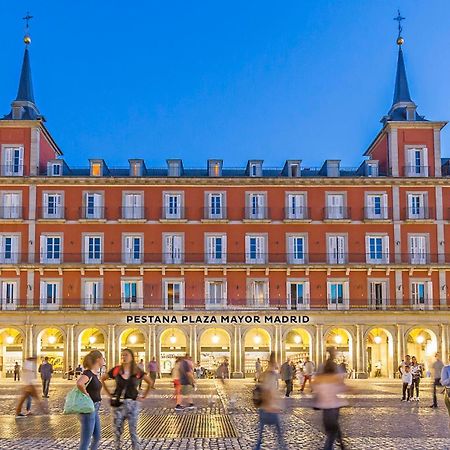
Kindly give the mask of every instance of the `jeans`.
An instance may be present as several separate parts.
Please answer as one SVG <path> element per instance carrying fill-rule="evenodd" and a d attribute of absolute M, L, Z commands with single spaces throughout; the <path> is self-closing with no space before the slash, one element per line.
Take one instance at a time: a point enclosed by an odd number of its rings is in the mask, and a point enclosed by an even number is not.
<path fill-rule="evenodd" d="M 46 398 L 48 395 L 49 391 L 50 379 L 42 379 L 42 384 L 43 394 Z"/>
<path fill-rule="evenodd" d="M 450 389 L 446 387 L 445 389 L 444 398 L 444 402 L 448 412 L 448 413 L 450 417 L 450 402 L 449 391 Z"/>
<path fill-rule="evenodd" d="M 293 389 L 293 380 L 291 379 L 289 380 L 284 380 L 286 385 L 286 397 L 290 397 L 289 396 Z"/>
<path fill-rule="evenodd" d="M 304 378 L 304 379 L 300 390 L 303 391 L 306 385 L 306 383 L 308 380 L 311 387 L 311 383 L 312 375 L 306 375 L 305 373 Z"/>
<path fill-rule="evenodd" d="M 20 381 L 20 372 L 14 372 L 14 381 Z"/>
<path fill-rule="evenodd" d="M 412 384 L 411 387 L 411 397 L 413 397 L 414 393 L 414 388 L 416 393 L 416 398 L 419 398 L 419 390 L 420 378 L 413 378 Z"/>
<path fill-rule="evenodd" d="M 437 407 L 438 406 L 437 399 L 437 387 L 441 386 L 440 382 L 440 378 L 436 378 L 434 379 L 433 388 L 433 406 Z"/>
<path fill-rule="evenodd" d="M 113 408 L 114 415 L 113 418 L 115 441 L 115 450 L 121 450 L 120 439 L 123 432 L 124 424 L 125 420 L 128 420 L 128 426 L 132 444 L 132 450 L 139 450 L 140 448 L 139 438 L 137 434 L 137 424 L 139 409 L 139 405 L 138 401 L 130 399 L 124 399 L 123 403 L 121 406 Z"/>
<path fill-rule="evenodd" d="M 282 431 L 279 414 L 271 412 L 267 412 L 260 408 L 259 413 L 259 424 L 258 439 L 254 450 L 260 450 L 262 443 L 262 437 L 265 424 L 266 425 L 274 425 L 277 433 L 278 441 L 278 450 L 286 450 L 287 448 L 283 436 Z"/>
<path fill-rule="evenodd" d="M 339 420 L 339 408 L 335 408 L 331 409 L 323 409 L 323 422 L 326 434 L 326 440 L 324 445 L 323 450 L 332 450 L 336 439 L 340 444 L 341 450 L 345 449 L 344 448 L 341 431 L 338 420 Z"/>
<path fill-rule="evenodd" d="M 97 450 L 99 446 L 101 434 L 101 427 L 99 414 L 100 402 L 95 402 L 94 405 L 95 409 L 94 412 L 85 414 L 79 414 L 81 426 L 81 433 L 79 450 Z"/>
<path fill-rule="evenodd" d="M 412 385 L 408 385 L 408 383 L 403 383 L 402 388 L 402 400 L 408 400 L 409 402 L 411 395 L 412 397 Z"/>

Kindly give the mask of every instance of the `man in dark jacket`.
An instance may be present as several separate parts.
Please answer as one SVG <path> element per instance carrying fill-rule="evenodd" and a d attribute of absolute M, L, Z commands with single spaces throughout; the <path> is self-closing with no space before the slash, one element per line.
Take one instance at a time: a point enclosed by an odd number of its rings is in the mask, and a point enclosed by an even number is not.
<path fill-rule="evenodd" d="M 284 396 L 289 397 L 293 389 L 293 380 L 295 372 L 295 370 L 291 364 L 289 358 L 287 358 L 287 359 L 282 365 L 280 369 L 280 373 L 281 379 L 285 382 L 286 388 L 286 392 Z"/>
<path fill-rule="evenodd" d="M 50 382 L 53 372 L 53 367 L 51 363 L 49 363 L 49 358 L 46 356 L 44 359 L 43 363 L 41 363 L 38 369 L 38 371 L 41 375 L 43 394 L 43 398 L 48 398 L 49 388 Z"/>

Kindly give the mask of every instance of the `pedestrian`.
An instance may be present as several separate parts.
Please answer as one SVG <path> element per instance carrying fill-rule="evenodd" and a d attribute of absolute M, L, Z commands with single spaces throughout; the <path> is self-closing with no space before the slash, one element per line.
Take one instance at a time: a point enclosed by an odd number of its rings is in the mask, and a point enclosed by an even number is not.
<path fill-rule="evenodd" d="M 255 379 L 254 377 L 255 382 L 259 382 L 260 377 L 262 372 L 262 365 L 260 359 L 261 358 L 257 358 L 256 362 L 255 363 Z"/>
<path fill-rule="evenodd" d="M 281 378 L 285 383 L 286 387 L 285 396 L 289 397 L 293 389 L 293 385 L 294 371 L 291 364 L 290 365 L 290 360 L 288 357 L 287 359 L 282 365 L 280 369 L 280 374 Z"/>
<path fill-rule="evenodd" d="M 94 412 L 79 414 L 81 429 L 80 443 L 79 450 L 97 450 L 99 446 L 101 435 L 101 427 L 99 414 L 99 410 L 101 403 L 101 394 L 102 384 L 99 378 L 99 373 L 100 369 L 104 363 L 104 359 L 102 353 L 97 350 L 93 350 L 84 357 L 83 366 L 85 369 L 79 377 L 76 384 L 80 391 L 91 398 L 94 404 Z"/>
<path fill-rule="evenodd" d="M 195 387 L 195 383 L 193 373 L 193 367 L 190 359 L 187 354 L 185 357 L 181 359 L 178 369 L 179 376 L 179 380 L 181 387 L 181 393 L 182 399 L 180 404 L 182 408 L 186 407 L 186 408 L 191 410 L 196 408 L 193 402 L 192 393 Z M 183 399 L 187 404 L 188 405 L 183 405 Z"/>
<path fill-rule="evenodd" d="M 416 358 L 414 355 L 411 359 L 411 366 L 410 366 L 412 377 L 412 381 L 411 392 L 412 400 L 416 401 L 420 401 L 419 394 L 419 388 L 420 380 L 423 376 L 423 370 L 422 365 L 418 363 Z M 413 395 L 415 390 L 415 396 Z"/>
<path fill-rule="evenodd" d="M 148 369 L 149 376 L 152 382 L 151 386 L 151 389 L 155 389 L 155 384 L 157 376 L 159 372 L 158 364 L 154 355 L 151 360 L 148 364 L 147 371 Z"/>
<path fill-rule="evenodd" d="M 38 371 L 41 375 L 43 395 L 42 394 L 43 398 L 49 398 L 49 387 L 53 372 L 53 365 L 49 362 L 49 358 L 46 356 L 43 361 L 40 365 L 38 369 Z"/>
<path fill-rule="evenodd" d="M 437 388 L 442 385 L 441 384 L 440 382 L 442 370 L 444 366 L 444 364 L 440 358 L 440 357 L 439 353 L 435 353 L 435 360 L 433 364 L 432 365 L 433 387 L 433 401 L 432 405 L 429 406 L 432 408 L 436 408 L 438 407 L 437 398 Z"/>
<path fill-rule="evenodd" d="M 339 418 L 340 408 L 347 405 L 347 401 L 339 396 L 348 390 L 344 382 L 344 374 L 338 370 L 337 366 L 333 359 L 329 358 L 323 367 L 322 372 L 315 377 L 313 381 L 312 388 L 315 394 L 315 408 L 323 410 L 323 423 L 326 434 L 326 441 L 323 450 L 332 450 L 336 440 L 339 442 L 341 450 L 345 449 L 339 422 Z"/>
<path fill-rule="evenodd" d="M 73 380 L 74 374 L 74 370 L 71 365 L 70 367 L 69 365 L 69 368 L 67 372 L 66 373 L 67 378 L 69 381 Z"/>
<path fill-rule="evenodd" d="M 443 366 L 441 373 L 441 376 L 440 383 L 444 388 L 444 402 L 446 406 L 449 417 L 450 415 L 450 364 Z"/>
<path fill-rule="evenodd" d="M 14 381 L 20 381 L 20 366 L 16 360 L 14 367 Z"/>
<path fill-rule="evenodd" d="M 140 359 L 140 362 L 138 363 L 138 367 L 144 374 L 145 372 L 145 364 L 143 359 Z M 140 378 L 139 383 L 138 389 L 141 390 L 142 388 L 142 379 L 144 378 Z"/>
<path fill-rule="evenodd" d="M 305 362 L 303 366 L 303 383 L 302 383 L 300 391 L 303 392 L 306 385 L 306 382 L 309 381 L 309 385 L 311 389 L 311 383 L 312 379 L 315 369 L 315 365 L 313 361 L 310 361 L 309 357 L 308 356 L 305 358 Z"/>
<path fill-rule="evenodd" d="M 141 371 L 136 363 L 132 349 L 124 348 L 121 354 L 121 364 L 108 371 L 101 379 L 104 389 L 111 398 L 111 405 L 113 409 L 113 422 L 115 441 L 115 450 L 121 450 L 121 445 L 120 440 L 123 432 L 125 420 L 128 420 L 128 426 L 132 444 L 132 450 L 139 450 L 140 446 L 139 439 L 137 433 L 137 422 L 139 410 L 138 397 L 138 386 L 140 378 L 143 378 L 147 385 L 143 398 L 147 397 L 151 383 L 150 377 Z M 115 380 L 115 386 L 114 393 L 110 391 L 106 383 L 109 378 Z"/>
<path fill-rule="evenodd" d="M 299 387 L 299 392 L 303 392 L 301 390 L 301 388 L 303 384 L 304 378 L 303 363 L 300 361 L 299 360 L 296 366 L 296 370 L 295 375 L 297 379 Z"/>
<path fill-rule="evenodd" d="M 404 361 L 403 359 L 400 365 L 399 364 L 398 370 L 400 374 L 400 378 L 401 377 L 404 371 L 404 368 L 411 365 L 411 359 L 410 355 L 406 355 Z"/>
<path fill-rule="evenodd" d="M 184 409 L 182 405 L 181 387 L 180 378 L 180 367 L 182 358 L 177 356 L 174 366 L 172 370 L 172 376 L 174 388 L 176 404 L 175 409 L 176 411 L 180 411 Z"/>
<path fill-rule="evenodd" d="M 375 377 L 381 377 L 382 372 L 382 363 L 381 361 L 377 361 L 377 363 L 375 365 Z"/>
<path fill-rule="evenodd" d="M 260 450 L 262 445 L 264 426 L 274 426 L 277 434 L 278 442 L 278 449 L 283 450 L 287 448 L 284 440 L 280 418 L 281 406 L 281 401 L 278 388 L 278 378 L 277 365 L 275 359 L 275 354 L 273 351 L 270 355 L 268 366 L 266 370 L 261 374 L 260 383 L 257 387 L 260 393 L 260 401 L 258 402 L 259 412 L 259 423 L 257 443 L 256 442 L 255 450 Z"/>
<path fill-rule="evenodd" d="M 44 409 L 41 404 L 41 400 L 39 398 L 36 387 L 37 382 L 36 378 L 37 366 L 37 358 L 34 356 L 25 359 L 23 367 L 22 380 L 24 385 L 16 407 L 16 418 L 22 418 L 32 414 L 31 411 L 32 399 L 34 398 L 38 403 L 43 411 Z M 22 407 L 26 400 L 26 414 L 22 414 Z"/>
<path fill-rule="evenodd" d="M 412 387 L 413 379 L 411 371 L 410 366 L 405 366 L 405 367 L 402 373 L 402 402 L 408 401 L 407 402 L 411 401 L 412 393 Z"/>
<path fill-rule="evenodd" d="M 75 377 L 77 378 L 81 375 L 83 371 L 83 368 L 80 362 L 77 367 L 75 369 Z"/>

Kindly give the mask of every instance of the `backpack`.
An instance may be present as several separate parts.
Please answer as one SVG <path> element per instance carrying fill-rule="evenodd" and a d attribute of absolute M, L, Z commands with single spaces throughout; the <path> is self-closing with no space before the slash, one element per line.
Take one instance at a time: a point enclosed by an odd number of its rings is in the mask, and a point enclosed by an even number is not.
<path fill-rule="evenodd" d="M 253 390 L 252 393 L 252 397 L 253 405 L 258 408 L 262 406 L 263 400 L 263 390 L 260 384 L 257 384 Z"/>

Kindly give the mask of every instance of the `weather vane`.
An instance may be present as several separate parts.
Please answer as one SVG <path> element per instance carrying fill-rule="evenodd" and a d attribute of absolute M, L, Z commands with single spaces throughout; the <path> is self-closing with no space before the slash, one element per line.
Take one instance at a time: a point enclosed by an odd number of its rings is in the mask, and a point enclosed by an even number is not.
<path fill-rule="evenodd" d="M 406 19 L 404 18 L 406 17 L 402 17 L 399 9 L 398 11 L 398 15 L 393 20 L 397 21 L 398 23 L 398 34 L 397 43 L 398 45 L 402 45 L 404 42 L 404 40 L 401 34 L 403 30 L 401 22 Z"/>
<path fill-rule="evenodd" d="M 34 17 L 32 16 L 31 16 L 29 12 L 27 12 L 25 17 L 23 17 L 23 19 L 25 22 L 25 30 L 24 43 L 28 46 L 31 42 L 31 38 L 29 34 L 29 21 Z"/>

